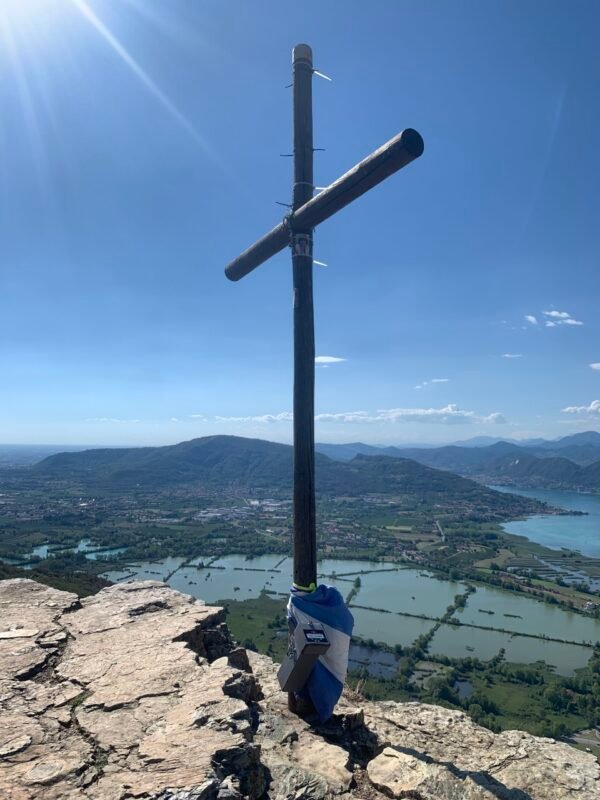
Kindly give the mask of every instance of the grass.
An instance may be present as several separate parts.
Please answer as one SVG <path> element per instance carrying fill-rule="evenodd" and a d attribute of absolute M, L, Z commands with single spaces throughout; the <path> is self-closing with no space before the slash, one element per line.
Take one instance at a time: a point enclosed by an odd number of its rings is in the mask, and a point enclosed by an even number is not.
<path fill-rule="evenodd" d="M 591 753 L 600 761 L 600 746 L 593 745 L 587 744 L 582 744 L 578 742 L 573 740 L 569 740 L 569 742 L 572 746 L 581 751 Z"/>
<path fill-rule="evenodd" d="M 473 567 L 489 569 L 492 563 L 496 563 L 500 566 L 504 566 L 510 560 L 514 557 L 514 553 L 506 548 L 500 548 L 496 556 L 478 561 L 473 564 Z"/>
<path fill-rule="evenodd" d="M 590 600 L 594 601 L 598 599 L 593 596 L 580 592 L 568 586 L 561 586 L 551 581 L 545 580 L 531 579 L 531 587 L 520 583 L 520 591 L 517 593 L 531 598 L 540 601 L 544 599 L 531 594 L 535 591 L 540 591 L 544 592 L 544 597 L 551 597 L 567 603 L 573 602 L 580 610 L 586 602 Z M 469 582 L 477 586 L 485 587 L 489 585 L 484 582 L 469 578 Z M 484 568 L 480 568 L 480 573 L 490 575 L 494 575 L 493 571 Z M 507 591 L 498 587 L 501 591 Z"/>
<path fill-rule="evenodd" d="M 47 572 L 42 569 L 34 568 L 30 570 L 25 570 L 0 562 L 0 580 L 15 578 L 24 578 L 36 581 L 62 591 L 72 592 L 83 598 L 96 593 L 101 589 L 109 585 L 108 581 L 102 579 L 84 572 L 71 573 L 64 575 L 59 575 Z"/>
<path fill-rule="evenodd" d="M 76 708 L 84 702 L 92 693 L 90 690 L 84 690 L 79 694 L 71 700 L 69 704 L 73 709 Z"/>
<path fill-rule="evenodd" d="M 354 690 L 360 682 L 361 688 L 361 693 L 366 699 L 376 701 L 394 700 L 400 702 L 415 699 L 415 694 L 409 690 L 401 688 L 396 679 L 385 679 L 372 677 L 370 676 L 365 679 L 359 679 L 355 673 L 348 675 L 347 684 Z"/>
<path fill-rule="evenodd" d="M 545 686 L 532 686 L 504 680 L 499 676 L 482 677 L 473 672 L 469 677 L 474 686 L 476 693 L 495 703 L 502 713 L 493 717 L 503 730 L 526 730 L 535 735 L 545 735 L 549 725 L 563 723 L 568 730 L 575 731 L 587 726 L 585 718 L 579 715 L 552 711 L 542 694 Z M 552 674 L 548 673 L 547 684 L 552 683 Z"/>
<path fill-rule="evenodd" d="M 544 580 L 532 579 L 532 584 L 536 587 L 542 589 L 547 589 L 562 596 L 566 600 L 571 600 L 579 604 L 589 601 L 597 602 L 598 598 L 594 596 L 579 591 L 568 586 L 561 586 L 552 581 Z"/>
<path fill-rule="evenodd" d="M 281 662 L 287 651 L 287 624 L 285 620 L 286 599 L 282 598 L 275 599 L 264 593 L 257 599 L 238 601 L 220 601 L 215 605 L 223 605 L 227 611 L 227 623 L 235 639 L 246 647 L 251 642 L 259 652 L 269 654 L 276 662 Z"/>

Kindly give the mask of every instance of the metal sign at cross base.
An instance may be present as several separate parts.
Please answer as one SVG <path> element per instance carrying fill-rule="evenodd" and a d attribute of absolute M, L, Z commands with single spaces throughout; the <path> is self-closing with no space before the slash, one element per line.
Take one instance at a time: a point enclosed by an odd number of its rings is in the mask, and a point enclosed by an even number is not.
<path fill-rule="evenodd" d="M 313 166 L 312 80 L 314 72 L 311 47 L 301 43 L 293 49 L 293 87 L 294 167 L 293 200 L 290 214 L 278 225 L 225 267 L 225 275 L 236 282 L 289 245 L 292 251 L 294 327 L 294 397 L 293 404 L 294 460 L 293 497 L 294 521 L 293 553 L 294 557 L 293 583 L 298 589 L 313 587 L 316 583 L 317 552 L 316 547 L 314 449 L 314 395 L 315 359 L 312 271 L 313 267 L 313 229 L 318 225 L 394 173 L 422 155 L 424 148 L 422 137 L 413 129 L 405 129 L 314 197 Z"/>

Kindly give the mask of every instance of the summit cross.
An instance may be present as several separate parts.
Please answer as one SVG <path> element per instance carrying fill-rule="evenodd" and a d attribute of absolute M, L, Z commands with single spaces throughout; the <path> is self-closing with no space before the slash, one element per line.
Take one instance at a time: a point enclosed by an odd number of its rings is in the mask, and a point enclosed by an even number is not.
<path fill-rule="evenodd" d="M 294 352 L 294 391 L 293 410 L 294 456 L 293 499 L 294 525 L 293 548 L 294 559 L 293 580 L 297 588 L 306 590 L 316 584 L 317 560 L 315 494 L 314 403 L 315 357 L 313 300 L 313 229 L 322 222 L 400 169 L 422 155 L 424 148 L 422 137 L 413 129 L 406 129 L 387 142 L 314 197 L 313 166 L 312 79 L 314 72 L 311 47 L 300 43 L 293 50 L 293 83 L 294 175 L 291 213 L 278 225 L 246 250 L 226 267 L 225 275 L 236 282 L 289 245 L 292 254 L 293 276 Z"/>

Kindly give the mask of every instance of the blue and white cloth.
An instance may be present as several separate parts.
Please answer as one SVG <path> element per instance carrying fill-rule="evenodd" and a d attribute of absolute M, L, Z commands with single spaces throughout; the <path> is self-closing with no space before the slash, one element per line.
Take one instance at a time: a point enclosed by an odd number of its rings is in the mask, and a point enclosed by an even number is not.
<path fill-rule="evenodd" d="M 301 694 L 312 702 L 322 722 L 330 718 L 342 692 L 347 670 L 350 643 L 354 622 L 353 616 L 347 607 L 341 594 L 335 587 L 322 584 L 310 593 L 292 587 L 287 609 L 288 619 L 292 629 L 299 632 L 303 626 L 314 624 L 322 626 L 330 644 L 328 650 L 317 660 L 306 685 Z M 295 647 L 299 648 L 300 636 Z"/>

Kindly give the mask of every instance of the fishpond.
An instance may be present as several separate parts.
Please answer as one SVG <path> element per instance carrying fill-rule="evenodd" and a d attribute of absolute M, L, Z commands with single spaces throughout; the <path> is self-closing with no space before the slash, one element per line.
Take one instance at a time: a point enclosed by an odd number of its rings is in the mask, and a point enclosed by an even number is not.
<path fill-rule="evenodd" d="M 534 599 L 486 586 L 481 586 L 468 597 L 466 607 L 455 612 L 454 617 L 461 625 L 442 625 L 436 633 L 430 646 L 430 652 L 456 657 L 473 656 L 487 661 L 504 648 L 507 660 L 524 663 L 544 660 L 562 674 L 569 675 L 587 663 L 592 652 L 590 645 L 600 640 L 600 621 L 545 604 Z M 318 565 L 320 580 L 337 586 L 345 597 L 354 589 L 351 609 L 355 619 L 355 635 L 365 640 L 410 646 L 419 636 L 430 632 L 457 595 L 466 593 L 466 584 L 441 579 L 427 571 L 378 562 L 324 559 Z M 256 599 L 263 590 L 284 601 L 289 591 L 292 564 L 290 559 L 277 554 L 250 558 L 237 554 L 217 558 L 199 555 L 187 563 L 181 558 L 168 558 L 155 562 L 145 562 L 105 573 L 104 577 L 116 582 L 131 580 L 165 580 L 172 587 L 209 603 L 231 600 Z M 563 641 L 547 641 L 547 636 Z"/>

